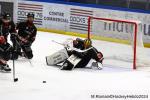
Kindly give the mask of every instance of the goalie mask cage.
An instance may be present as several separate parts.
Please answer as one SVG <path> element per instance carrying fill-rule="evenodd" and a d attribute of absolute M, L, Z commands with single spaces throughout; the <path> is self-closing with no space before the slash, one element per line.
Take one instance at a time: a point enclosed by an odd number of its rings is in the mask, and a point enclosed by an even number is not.
<path fill-rule="evenodd" d="M 130 60 L 131 64 L 131 66 L 129 66 L 134 68 L 132 69 L 135 69 L 140 66 L 145 67 L 150 66 L 148 62 L 145 59 L 147 55 L 144 55 L 144 49 L 142 35 L 142 25 L 140 21 L 125 20 L 115 19 L 105 18 L 89 17 L 88 20 L 88 38 L 92 38 L 91 36 L 95 35 L 97 36 L 104 37 L 108 35 L 108 37 L 113 38 L 116 36 L 118 36 L 120 40 L 122 40 L 121 38 L 125 39 L 129 44 L 130 42 L 130 49 L 131 47 L 130 53 L 132 53 L 127 56 L 129 57 L 125 57 L 125 55 L 120 55 L 120 57 L 115 56 L 114 58 L 124 59 L 127 60 L 127 59 Z M 116 26 L 118 28 L 119 32 L 115 30 Z M 121 52 L 125 52 L 127 51 L 123 51 Z M 142 54 L 139 53 L 141 52 Z M 138 56 L 141 55 L 143 56 Z M 104 56 L 105 58 L 105 55 Z M 140 59 L 141 58 L 143 59 Z"/>

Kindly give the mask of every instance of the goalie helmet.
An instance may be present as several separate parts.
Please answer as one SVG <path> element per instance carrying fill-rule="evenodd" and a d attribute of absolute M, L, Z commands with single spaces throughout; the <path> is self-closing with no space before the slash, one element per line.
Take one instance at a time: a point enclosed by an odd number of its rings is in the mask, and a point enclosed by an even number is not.
<path fill-rule="evenodd" d="M 84 42 L 84 48 L 86 49 L 90 47 L 91 47 L 92 43 L 93 42 L 89 39 L 85 39 Z"/>

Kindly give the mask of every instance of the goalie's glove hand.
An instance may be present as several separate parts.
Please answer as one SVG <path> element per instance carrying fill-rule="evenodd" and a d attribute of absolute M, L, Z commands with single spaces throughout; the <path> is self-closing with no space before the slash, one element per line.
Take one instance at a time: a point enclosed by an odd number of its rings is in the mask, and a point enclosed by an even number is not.
<path fill-rule="evenodd" d="M 97 52 L 97 57 L 96 61 L 100 62 L 102 64 L 104 59 L 103 55 L 100 51 L 98 54 Z"/>
<path fill-rule="evenodd" d="M 98 62 L 102 64 L 103 64 L 103 62 L 104 58 L 102 56 L 101 60 L 100 58 Z"/>

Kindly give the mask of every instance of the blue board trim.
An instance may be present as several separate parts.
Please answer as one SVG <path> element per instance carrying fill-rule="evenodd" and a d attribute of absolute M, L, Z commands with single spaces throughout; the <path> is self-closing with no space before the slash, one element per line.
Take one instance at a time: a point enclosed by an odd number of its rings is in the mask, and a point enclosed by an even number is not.
<path fill-rule="evenodd" d="M 150 14 L 150 10 L 147 10 L 133 9 L 126 8 L 118 7 L 106 6 L 102 5 L 88 4 L 77 3 L 71 2 L 58 1 L 50 0 L 24 0 L 27 1 L 35 1 L 42 2 L 53 3 L 62 4 L 71 5 L 85 7 L 99 8 L 104 9 L 116 10 L 121 11 L 132 12 L 143 13 Z"/>

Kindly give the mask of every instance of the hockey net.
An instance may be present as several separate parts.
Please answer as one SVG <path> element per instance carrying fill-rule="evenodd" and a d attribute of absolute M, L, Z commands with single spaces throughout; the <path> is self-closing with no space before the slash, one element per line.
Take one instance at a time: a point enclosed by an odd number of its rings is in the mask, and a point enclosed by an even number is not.
<path fill-rule="evenodd" d="M 97 38 L 106 39 L 106 38 L 111 41 L 113 41 L 122 42 L 126 44 L 121 44 L 115 43 L 115 45 L 111 42 L 106 42 L 98 43 L 99 45 L 98 47 L 100 51 L 102 51 L 104 54 L 104 59 L 105 57 L 104 64 L 107 64 L 111 66 L 127 67 L 135 69 L 141 67 L 150 67 L 150 62 L 148 61 L 150 58 L 147 54 L 146 51 L 146 47 L 145 49 L 143 45 L 143 41 L 142 34 L 143 36 L 142 29 L 142 25 L 140 21 L 134 21 L 115 19 L 103 18 L 89 17 L 88 22 L 88 38 L 93 38 L 93 37 Z M 95 45 L 97 46 L 96 42 Z M 130 45 L 125 45 L 128 44 Z"/>

